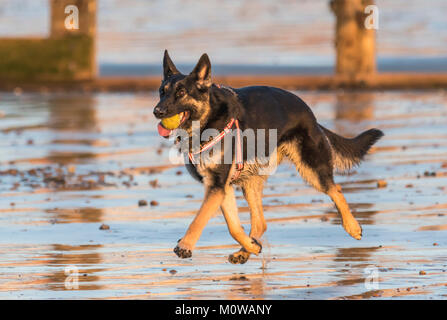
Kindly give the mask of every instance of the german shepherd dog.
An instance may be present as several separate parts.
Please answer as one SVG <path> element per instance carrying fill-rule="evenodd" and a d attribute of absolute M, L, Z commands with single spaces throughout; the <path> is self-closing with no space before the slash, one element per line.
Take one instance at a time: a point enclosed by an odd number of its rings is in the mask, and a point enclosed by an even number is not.
<path fill-rule="evenodd" d="M 188 133 L 191 139 L 193 121 L 199 121 L 199 130 L 214 129 L 221 133 L 232 120 L 237 119 L 239 130 L 276 129 L 276 150 L 274 154 L 278 163 L 285 159 L 290 160 L 305 181 L 318 190 L 328 195 L 334 203 L 341 217 L 343 227 L 347 233 L 355 239 L 360 240 L 362 236 L 362 228 L 352 214 L 340 188 L 333 181 L 333 170 L 345 171 L 358 164 L 373 144 L 384 135 L 379 129 L 370 129 L 351 139 L 345 138 L 334 133 L 319 124 L 310 108 L 297 96 L 287 91 L 277 88 L 265 86 L 253 86 L 241 88 L 230 88 L 213 84 L 211 78 L 211 64 L 207 54 L 203 54 L 192 72 L 188 76 L 179 72 L 165 50 L 163 62 L 164 77 L 159 90 L 160 100 L 154 109 L 155 118 L 163 120 L 178 115 L 180 119 L 178 127 Z M 192 176 L 203 183 L 205 188 L 204 201 L 183 238 L 179 240 L 174 252 L 181 258 L 188 258 L 192 256 L 192 251 L 210 217 L 220 208 L 226 221 L 231 236 L 243 247 L 229 256 L 229 262 L 242 264 L 246 262 L 251 254 L 258 254 L 262 251 L 261 238 L 267 227 L 263 213 L 262 200 L 263 185 L 268 175 L 260 175 L 260 166 L 248 164 L 246 152 L 243 152 L 243 169 L 238 168 L 236 163 L 237 151 L 235 146 L 220 153 L 222 157 L 227 152 L 231 152 L 232 163 L 204 163 L 196 164 L 186 161 L 186 168 Z M 232 185 L 240 186 L 249 206 L 251 227 L 249 235 L 245 233 L 238 216 L 238 210 Z M 160 135 L 167 137 L 174 131 L 165 128 L 161 121 L 158 126 Z M 235 179 L 236 170 L 239 173 Z M 272 157 L 273 153 L 267 155 Z"/>

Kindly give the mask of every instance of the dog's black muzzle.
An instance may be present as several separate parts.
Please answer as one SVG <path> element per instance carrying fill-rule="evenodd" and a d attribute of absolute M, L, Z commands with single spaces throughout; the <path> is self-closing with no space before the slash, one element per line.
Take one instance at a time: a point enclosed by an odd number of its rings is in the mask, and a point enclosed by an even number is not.
<path fill-rule="evenodd" d="M 154 111 L 153 112 L 156 118 L 160 119 L 166 116 L 167 112 L 167 108 L 163 106 L 159 106 L 161 105 L 159 103 L 154 109 Z"/>

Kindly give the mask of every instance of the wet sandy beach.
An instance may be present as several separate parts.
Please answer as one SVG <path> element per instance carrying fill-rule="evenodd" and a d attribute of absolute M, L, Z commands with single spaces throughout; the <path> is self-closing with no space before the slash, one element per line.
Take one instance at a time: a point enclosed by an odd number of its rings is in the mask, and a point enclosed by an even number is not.
<path fill-rule="evenodd" d="M 169 146 L 158 135 L 152 109 L 157 100 L 156 94 L 48 94 L 0 93 L 0 298 L 11 299 L 354 299 L 362 298 L 381 299 L 445 299 L 447 293 L 447 91 L 434 91 L 396 91 L 353 93 L 335 92 L 297 92 L 311 107 L 321 124 L 348 137 L 374 126 L 386 133 L 361 166 L 348 175 L 337 175 L 335 181 L 341 185 L 354 214 L 363 226 L 363 240 L 357 241 L 345 234 L 330 199 L 306 185 L 290 165 L 285 164 L 268 180 L 264 200 L 268 229 L 264 237 L 264 252 L 243 265 L 231 265 L 226 257 L 239 248 L 228 233 L 223 217 L 218 213 L 208 224 L 191 259 L 181 260 L 171 251 L 199 208 L 203 194 L 202 186 L 191 178 L 183 167 L 169 164 Z M 78 271 L 78 289 L 66 289 L 66 267 Z M 241 219 L 248 229 L 248 206 L 237 191 Z M 375 271 L 378 276 L 378 287 L 366 282 Z M 378 180 L 386 181 L 386 187 L 378 187 Z M 99 230 L 102 224 L 109 225 L 109 230 Z M 144 199 L 148 205 L 138 205 Z"/>

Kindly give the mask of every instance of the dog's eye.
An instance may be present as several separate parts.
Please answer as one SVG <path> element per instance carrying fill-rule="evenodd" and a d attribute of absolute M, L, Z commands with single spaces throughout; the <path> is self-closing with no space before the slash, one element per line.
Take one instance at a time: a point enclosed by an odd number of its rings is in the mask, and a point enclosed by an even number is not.
<path fill-rule="evenodd" d="M 186 94 L 186 90 L 185 89 L 181 89 L 177 91 L 176 95 L 178 98 L 182 97 Z"/>

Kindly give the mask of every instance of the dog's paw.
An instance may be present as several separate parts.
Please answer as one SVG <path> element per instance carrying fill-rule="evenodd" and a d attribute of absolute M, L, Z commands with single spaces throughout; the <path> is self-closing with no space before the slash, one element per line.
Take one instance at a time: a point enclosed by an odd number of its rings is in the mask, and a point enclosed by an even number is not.
<path fill-rule="evenodd" d="M 361 240 L 362 236 L 362 228 L 358 222 L 354 219 L 351 219 L 346 222 L 347 223 L 343 222 L 343 227 L 347 233 L 357 240 Z"/>
<path fill-rule="evenodd" d="M 252 242 L 252 244 L 251 242 L 253 248 L 254 249 L 249 252 L 256 254 L 257 255 L 262 252 L 262 244 L 256 239 L 252 237 L 251 236 Z"/>
<path fill-rule="evenodd" d="M 179 244 L 173 250 L 175 254 L 179 257 L 183 259 L 186 258 L 190 258 L 192 255 L 192 251 L 190 249 L 184 248 Z"/>
<path fill-rule="evenodd" d="M 240 250 L 230 255 L 229 255 L 228 259 L 230 263 L 235 264 L 243 264 L 247 262 L 250 256 L 250 253 L 249 253 L 243 249 Z"/>
<path fill-rule="evenodd" d="M 262 252 L 262 246 L 260 242 L 256 239 L 252 237 L 251 236 L 251 241 L 249 244 L 245 244 L 243 245 L 243 249 L 249 253 L 257 255 Z"/>

